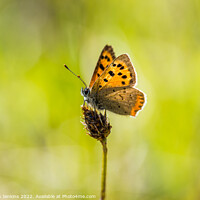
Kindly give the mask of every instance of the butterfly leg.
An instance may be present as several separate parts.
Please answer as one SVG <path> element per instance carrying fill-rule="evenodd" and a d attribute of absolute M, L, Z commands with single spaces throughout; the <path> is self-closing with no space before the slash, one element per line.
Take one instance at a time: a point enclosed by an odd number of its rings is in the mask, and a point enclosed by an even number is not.
<path fill-rule="evenodd" d="M 106 108 L 104 112 L 104 117 L 106 118 L 107 113 L 106 112 Z"/>
<path fill-rule="evenodd" d="M 101 118 L 101 112 L 99 115 L 98 112 L 96 105 L 94 108 L 95 118 L 96 120 L 97 118 L 98 117 L 102 125 L 103 125 Z"/>
<path fill-rule="evenodd" d="M 103 116 L 101 112 L 99 112 L 99 115 L 97 115 L 99 118 L 101 124 L 103 127 L 104 124 L 102 120 L 103 118 Z"/>
<path fill-rule="evenodd" d="M 94 107 L 95 119 L 99 116 L 98 115 L 96 107 Z"/>

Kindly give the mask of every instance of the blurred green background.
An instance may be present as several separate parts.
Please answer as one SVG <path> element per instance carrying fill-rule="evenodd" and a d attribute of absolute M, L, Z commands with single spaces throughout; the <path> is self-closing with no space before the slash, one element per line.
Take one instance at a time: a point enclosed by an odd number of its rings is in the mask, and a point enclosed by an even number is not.
<path fill-rule="evenodd" d="M 108 139 L 108 164 L 107 199 L 146 200 L 195 200 L 200 198 L 200 86 L 200 2 L 196 0 L 155 0 L 149 1 L 87 0 L 0 0 L 0 194 L 94 194 L 99 200 L 102 157 L 102 151 L 100 143 L 88 136 L 81 122 L 81 112 L 80 105 L 84 102 L 80 92 L 82 83 L 65 69 L 63 64 L 67 64 L 73 71 L 81 75 L 88 84 L 91 77 L 101 51 L 106 44 L 112 45 L 117 55 L 128 53 L 133 61 L 138 76 L 137 87 L 146 93 L 148 101 L 145 107 L 135 119 L 108 113 L 112 127 L 112 132 Z"/>

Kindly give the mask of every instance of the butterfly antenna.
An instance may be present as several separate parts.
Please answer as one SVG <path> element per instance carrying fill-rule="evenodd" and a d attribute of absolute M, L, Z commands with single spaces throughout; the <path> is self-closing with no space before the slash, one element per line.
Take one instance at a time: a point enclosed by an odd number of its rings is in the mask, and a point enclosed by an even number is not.
<path fill-rule="evenodd" d="M 82 81 L 86 88 L 87 88 L 87 86 L 85 82 L 83 81 L 79 75 L 77 75 L 72 71 L 64 64 L 65 67 L 73 74 Z"/>

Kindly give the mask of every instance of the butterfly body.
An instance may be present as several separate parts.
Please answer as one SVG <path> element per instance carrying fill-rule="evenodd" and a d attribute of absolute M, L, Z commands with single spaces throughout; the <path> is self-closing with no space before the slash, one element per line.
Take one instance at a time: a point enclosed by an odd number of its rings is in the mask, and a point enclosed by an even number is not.
<path fill-rule="evenodd" d="M 101 110 L 103 109 L 108 110 L 117 114 L 124 115 L 128 115 L 135 116 L 138 111 L 142 109 L 143 105 L 144 105 L 145 99 L 144 93 L 133 87 L 136 83 L 136 74 L 133 67 L 131 60 L 127 54 L 122 54 L 116 58 L 112 47 L 107 45 L 106 45 L 101 53 L 94 72 L 89 86 L 84 89 L 82 87 L 81 92 L 84 98 L 84 102 L 86 102 L 96 109 Z"/>

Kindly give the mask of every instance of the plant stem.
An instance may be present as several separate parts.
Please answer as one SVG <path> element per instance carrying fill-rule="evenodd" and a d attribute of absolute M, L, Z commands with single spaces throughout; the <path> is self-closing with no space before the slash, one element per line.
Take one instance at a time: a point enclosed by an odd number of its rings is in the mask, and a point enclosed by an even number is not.
<path fill-rule="evenodd" d="M 102 170 L 101 185 L 101 199 L 99 200 L 105 200 L 106 188 L 106 176 L 107 172 L 106 174 L 107 170 L 107 139 L 105 138 L 99 141 L 101 142 L 103 149 L 103 157 L 102 166 Z"/>

